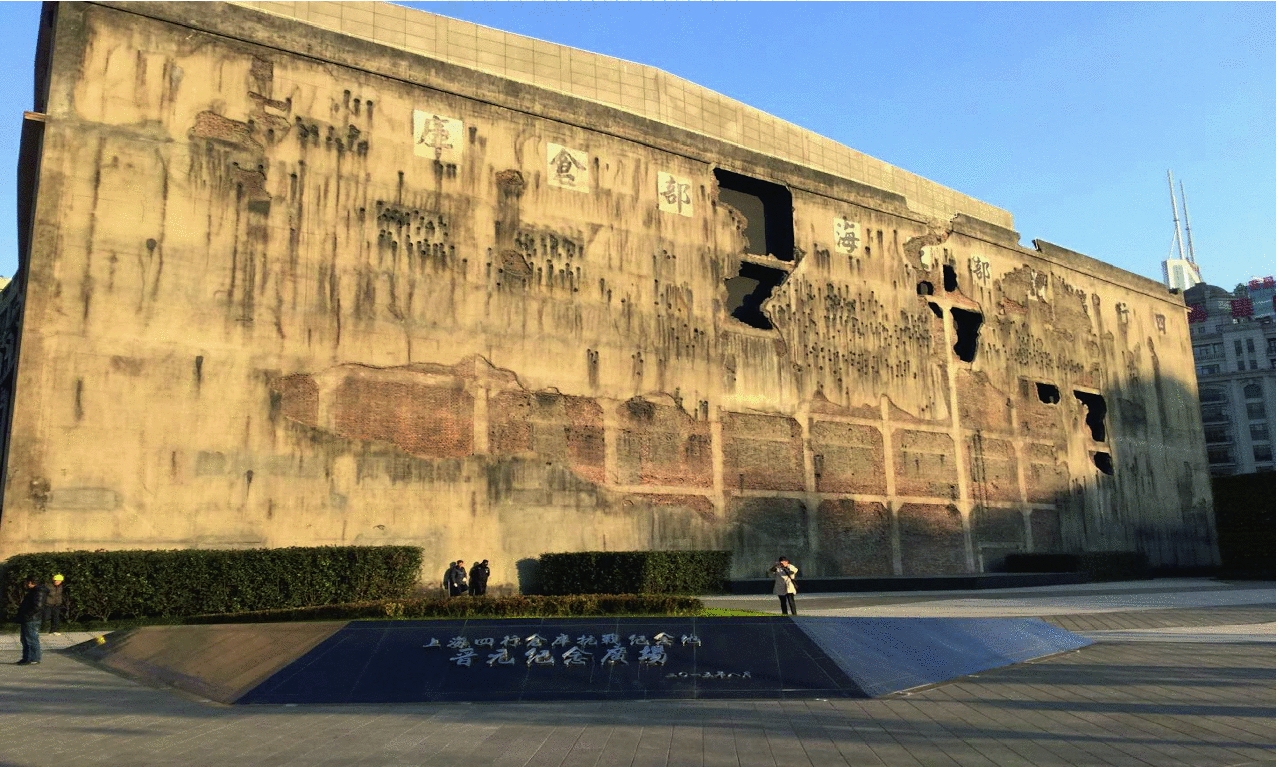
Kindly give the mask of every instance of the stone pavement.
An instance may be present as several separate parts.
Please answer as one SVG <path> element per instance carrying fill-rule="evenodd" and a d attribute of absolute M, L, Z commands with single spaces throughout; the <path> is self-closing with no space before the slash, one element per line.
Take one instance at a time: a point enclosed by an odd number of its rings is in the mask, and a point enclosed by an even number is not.
<path fill-rule="evenodd" d="M 1175 641 L 1133 641 L 1121 635 L 1079 651 L 978 674 L 935 687 L 880 700 L 742 701 L 357 706 L 216 706 L 136 684 L 52 651 L 40 667 L 0 666 L 0 765 L 29 767 L 91 763 L 118 765 L 475 765 L 589 767 L 668 765 L 723 765 L 797 767 L 804 765 L 1069 765 L 1232 766 L 1275 764 L 1275 700 L 1274 589 L 1202 583 L 1185 590 L 1219 594 L 1222 604 L 1179 607 L 1134 608 L 1119 586 L 1093 592 L 1115 610 L 1076 604 L 1077 614 L 1044 612 L 1088 632 L 1165 632 Z M 1266 626 L 1271 631 L 1242 631 L 1243 641 L 1202 642 L 1203 635 L 1240 633 L 1238 626 Z M 959 606 L 979 597 L 965 593 L 948 595 Z M 16 660 L 17 653 L 0 645 L 0 662 Z M 1252 604 L 1240 602 L 1237 591 L 1254 591 Z"/>

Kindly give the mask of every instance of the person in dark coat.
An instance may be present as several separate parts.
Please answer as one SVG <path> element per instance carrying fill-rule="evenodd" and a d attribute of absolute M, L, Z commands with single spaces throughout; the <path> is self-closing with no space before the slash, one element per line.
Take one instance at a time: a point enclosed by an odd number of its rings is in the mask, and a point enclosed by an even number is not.
<path fill-rule="evenodd" d="M 487 583 L 490 573 L 490 569 L 488 559 L 474 564 L 470 571 L 470 596 L 484 596 L 486 592 Z"/>
<path fill-rule="evenodd" d="M 467 590 L 467 575 L 463 560 L 458 560 L 449 567 L 444 576 L 443 586 L 449 597 L 455 597 L 465 594 Z"/>
<path fill-rule="evenodd" d="M 44 605 L 42 619 L 42 628 L 55 635 L 60 635 L 59 631 L 61 618 L 65 603 L 63 589 L 64 576 L 60 573 L 54 575 L 51 583 L 42 587 L 44 594 Z"/>
<path fill-rule="evenodd" d="M 21 626 L 21 642 L 23 654 L 17 665 L 38 665 L 42 659 L 39 631 L 44 604 L 44 590 L 39 587 L 34 577 L 28 577 L 25 582 L 25 592 L 17 612 L 17 620 Z"/>

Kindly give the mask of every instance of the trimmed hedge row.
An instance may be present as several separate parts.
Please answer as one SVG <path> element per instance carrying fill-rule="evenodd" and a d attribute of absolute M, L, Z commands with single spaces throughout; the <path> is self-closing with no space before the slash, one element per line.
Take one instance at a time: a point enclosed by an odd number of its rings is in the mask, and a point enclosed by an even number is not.
<path fill-rule="evenodd" d="M 1011 573 L 1037 573 L 1058 572 L 1085 573 L 1090 581 L 1105 581 L 1139 579 L 1150 576 L 1150 564 L 1145 554 L 1137 551 L 1103 551 L 1078 553 L 1018 553 L 1006 555 L 1005 570 Z"/>
<path fill-rule="evenodd" d="M 418 580 L 422 557 L 421 548 L 402 546 L 347 546 L 235 550 L 190 550 L 39 553 L 13 556 L 6 561 L 1 584 L 5 620 L 14 616 L 22 595 L 22 581 L 29 575 L 46 584 L 56 572 L 66 576 L 67 620 L 74 621 L 87 617 L 101 621 L 147 617 L 176 617 L 344 603 L 406 596 Z"/>
<path fill-rule="evenodd" d="M 515 596 L 494 598 L 486 597 L 471 597 L 387 600 L 219 615 L 194 616 L 183 622 L 200 624 L 282 622 L 315 620 L 541 617 L 632 615 L 651 615 L 678 616 L 699 614 L 703 608 L 702 602 L 694 597 L 665 595 L 573 595 L 569 596 Z"/>
<path fill-rule="evenodd" d="M 549 595 L 584 594 L 689 594 L 722 593 L 729 578 L 732 558 L 731 551 L 688 551 L 581 552 L 542 554 L 538 561 L 539 591 Z"/>

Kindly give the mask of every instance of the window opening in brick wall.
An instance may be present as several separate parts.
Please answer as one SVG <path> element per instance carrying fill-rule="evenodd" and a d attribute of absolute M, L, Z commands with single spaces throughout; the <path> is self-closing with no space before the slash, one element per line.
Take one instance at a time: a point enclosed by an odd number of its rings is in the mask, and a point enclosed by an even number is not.
<path fill-rule="evenodd" d="M 1265 445 L 1253 445 L 1254 462 L 1269 462 L 1273 461 L 1273 454 L 1272 447 L 1267 444 Z"/>
<path fill-rule="evenodd" d="M 944 289 L 948 292 L 954 292 L 958 287 L 956 271 L 954 266 L 946 263 L 943 267 L 943 283 Z"/>
<path fill-rule="evenodd" d="M 941 307 L 937 303 L 933 302 L 928 302 L 929 309 L 933 312 L 935 316 L 939 318 L 943 317 L 943 311 Z"/>
<path fill-rule="evenodd" d="M 1076 390 L 1073 395 L 1085 406 L 1085 423 L 1090 430 L 1093 441 L 1098 442 L 1104 442 L 1106 438 L 1105 418 L 1106 414 L 1106 406 L 1105 399 L 1099 394 L 1084 392 Z"/>
<path fill-rule="evenodd" d="M 1060 401 L 1060 392 L 1058 387 L 1052 384 L 1040 382 L 1036 382 L 1037 395 L 1041 402 L 1047 404 L 1058 404 Z"/>
<path fill-rule="evenodd" d="M 951 311 L 957 339 L 953 349 L 962 361 L 970 363 L 974 361 L 978 346 L 979 330 L 984 317 L 979 313 L 952 307 Z"/>
<path fill-rule="evenodd" d="M 1250 420 L 1265 420 L 1267 415 L 1264 403 L 1260 402 L 1255 402 L 1246 404 L 1247 415 Z"/>
<path fill-rule="evenodd" d="M 1265 424 L 1251 424 L 1249 428 L 1250 430 L 1250 436 L 1253 441 L 1264 442 L 1269 441 L 1270 436 L 1268 426 Z"/>
<path fill-rule="evenodd" d="M 1263 395 L 1262 387 L 1256 383 L 1249 383 L 1244 388 L 1244 395 L 1246 399 L 1261 399 Z"/>
<path fill-rule="evenodd" d="M 917 295 L 934 295 L 934 288 L 931 282 L 925 281 L 920 281 L 917 286 Z"/>
<path fill-rule="evenodd" d="M 1114 475 L 1114 469 L 1113 462 L 1110 454 L 1106 452 L 1097 452 L 1093 454 L 1093 461 L 1096 467 L 1103 473 L 1107 475 Z"/>

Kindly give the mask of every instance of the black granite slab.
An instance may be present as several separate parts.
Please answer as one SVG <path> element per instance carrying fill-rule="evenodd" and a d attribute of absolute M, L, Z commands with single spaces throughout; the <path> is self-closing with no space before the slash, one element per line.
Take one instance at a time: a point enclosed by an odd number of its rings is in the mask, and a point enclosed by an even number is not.
<path fill-rule="evenodd" d="M 654 699 L 867 697 L 865 693 L 794 621 L 784 618 L 735 618 L 513 619 L 494 620 L 353 622 L 240 698 L 237 703 L 341 703 Z M 551 662 L 530 663 L 526 656 L 532 636 L 542 636 Z M 518 644 L 507 648 L 510 663 L 500 663 L 501 642 L 507 637 L 518 638 Z M 582 654 L 577 666 L 565 660 L 574 647 Z M 670 643 L 657 650 L 655 636 L 668 634 Z M 644 653 L 665 658 L 664 663 L 642 662 Z M 620 644 L 604 644 L 606 634 L 615 634 Z M 608 663 L 608 650 L 626 660 Z M 492 648 L 475 642 L 492 638 Z M 459 659 L 473 652 L 469 666 Z M 426 647 L 434 638 L 440 646 Z"/>

